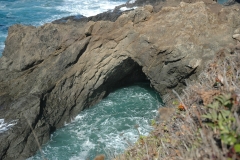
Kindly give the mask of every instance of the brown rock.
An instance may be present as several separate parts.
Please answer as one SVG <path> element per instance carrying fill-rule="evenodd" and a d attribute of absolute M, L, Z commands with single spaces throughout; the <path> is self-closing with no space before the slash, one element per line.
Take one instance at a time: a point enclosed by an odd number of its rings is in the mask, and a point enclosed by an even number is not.
<path fill-rule="evenodd" d="M 146 5 L 145 4 L 144 9 L 151 13 L 153 12 L 153 6 L 151 5 Z"/>
<path fill-rule="evenodd" d="M 94 160 L 104 160 L 105 158 L 105 156 L 103 155 L 99 155 L 95 157 Z"/>
<path fill-rule="evenodd" d="M 233 37 L 235 39 L 239 41 L 240 41 L 240 34 L 234 34 Z"/>
<path fill-rule="evenodd" d="M 149 80 L 152 87 L 162 95 L 171 94 L 173 87 L 179 94 L 185 86 L 185 79 L 191 80 L 195 79 L 207 62 L 213 57 L 216 52 L 232 43 L 236 43 L 232 36 L 233 28 L 240 28 L 240 13 L 231 6 L 212 12 L 207 5 L 201 2 L 191 4 L 183 3 L 176 7 L 165 7 L 156 13 L 151 11 L 151 7 L 139 8 L 124 14 L 115 21 L 101 21 L 85 23 L 71 20 L 67 23 L 55 24 L 51 23 L 38 27 L 15 25 L 9 28 L 9 34 L 6 41 L 6 46 L 0 61 L 0 118 L 4 118 L 6 122 L 17 120 L 17 124 L 7 131 L 0 133 L 0 159 L 25 159 L 35 153 L 38 148 L 37 140 L 41 144 L 46 143 L 50 135 L 55 129 L 63 126 L 65 122 L 68 122 L 82 110 L 91 106 L 99 101 L 113 89 L 122 85 L 138 81 Z M 36 133 L 37 141 L 34 139 L 33 132 Z"/>
<path fill-rule="evenodd" d="M 236 28 L 238 29 L 234 30 L 234 34 L 240 34 L 240 28 Z"/>
<path fill-rule="evenodd" d="M 89 21 L 86 25 L 85 30 L 85 34 L 86 36 L 90 36 L 92 32 L 94 24 L 96 23 L 92 21 Z"/>

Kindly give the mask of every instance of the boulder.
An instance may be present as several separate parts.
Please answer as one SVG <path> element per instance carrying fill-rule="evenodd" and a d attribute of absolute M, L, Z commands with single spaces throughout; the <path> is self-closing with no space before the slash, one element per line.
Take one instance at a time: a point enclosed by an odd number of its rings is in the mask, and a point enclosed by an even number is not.
<path fill-rule="evenodd" d="M 234 33 L 233 38 L 239 41 L 240 43 L 240 34 L 235 34 Z"/>
<path fill-rule="evenodd" d="M 41 145 L 47 142 L 51 133 L 72 120 L 80 111 L 97 103 L 112 90 L 122 85 L 138 81 L 149 80 L 153 88 L 162 96 L 171 94 L 173 89 L 180 93 L 186 85 L 185 80 L 194 80 L 206 64 L 210 61 L 214 54 L 231 43 L 235 45 L 237 41 L 232 38 L 235 29 L 240 27 L 240 14 L 235 5 L 224 8 L 220 6 L 216 7 L 221 9 L 212 11 L 211 7 L 216 4 L 208 5 L 202 2 L 188 4 L 183 2 L 176 7 L 164 7 L 158 12 L 154 12 L 151 6 L 136 9 L 120 15 L 116 21 L 98 21 L 80 22 L 71 20 L 64 23 L 51 23 L 38 27 L 15 25 L 10 27 L 3 55 L 0 59 L 0 119 L 4 119 L 7 124 L 16 120 L 16 124 L 6 131 L 0 133 L 0 159 L 10 160 L 15 159 L 25 159 L 35 153 Z"/>

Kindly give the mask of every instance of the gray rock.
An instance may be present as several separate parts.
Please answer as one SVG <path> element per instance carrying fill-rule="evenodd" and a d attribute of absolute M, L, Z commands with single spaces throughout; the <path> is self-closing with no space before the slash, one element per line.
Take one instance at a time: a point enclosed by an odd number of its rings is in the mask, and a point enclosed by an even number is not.
<path fill-rule="evenodd" d="M 219 10 L 217 15 L 202 2 L 192 4 L 183 3 L 176 7 L 164 7 L 158 12 L 153 12 L 150 6 L 134 10 L 123 14 L 115 21 L 106 21 L 86 22 L 69 21 L 68 23 L 46 24 L 40 27 L 36 27 L 17 25 L 10 27 L 6 43 L 6 47 L 0 60 L 0 117 L 7 122 L 17 120 L 17 124 L 7 131 L 0 133 L 0 159 L 24 159 L 34 154 L 39 148 L 38 143 L 41 145 L 47 142 L 51 133 L 68 122 L 82 110 L 96 104 L 112 90 L 119 86 L 138 81 L 143 81 L 147 79 L 151 82 L 151 86 L 163 96 L 170 93 L 173 88 L 180 93 L 185 86 L 185 79 L 194 80 L 209 60 L 221 49 L 235 43 L 232 37 L 233 29 L 240 27 L 239 12 L 230 6 Z"/>
<path fill-rule="evenodd" d="M 235 34 L 234 33 L 233 38 L 239 41 L 240 43 L 240 34 Z"/>

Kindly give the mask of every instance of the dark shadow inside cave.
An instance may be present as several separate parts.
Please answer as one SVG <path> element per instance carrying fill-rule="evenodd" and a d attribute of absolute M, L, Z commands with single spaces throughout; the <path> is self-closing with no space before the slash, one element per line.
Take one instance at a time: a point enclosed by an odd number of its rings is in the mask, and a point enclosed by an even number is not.
<path fill-rule="evenodd" d="M 161 99 L 154 89 L 149 88 L 150 81 L 142 70 L 142 67 L 135 61 L 129 57 L 119 63 L 115 63 L 115 65 L 109 69 L 106 75 L 104 75 L 105 81 L 97 88 L 94 91 L 86 101 L 84 109 L 78 117 L 71 123 L 61 128 L 57 131 L 53 127 L 51 139 L 55 139 L 49 142 L 46 146 L 48 151 L 50 149 L 49 156 L 57 157 L 61 152 L 50 151 L 52 145 L 56 148 L 56 143 L 59 147 L 59 148 L 71 145 L 70 142 L 75 146 L 78 144 L 82 145 L 86 144 L 86 139 L 92 143 L 97 142 L 96 146 L 100 144 L 98 141 L 102 140 L 102 137 L 110 137 L 111 141 L 112 141 L 111 135 L 117 136 L 125 132 L 127 133 L 131 131 L 131 140 L 138 135 L 137 129 L 133 129 L 136 125 L 140 126 L 141 130 L 146 129 L 151 118 L 155 116 L 155 112 L 161 103 Z M 93 159 L 95 155 L 94 155 L 99 149 L 92 147 L 89 151 L 90 158 Z M 79 140 L 71 134 L 77 132 L 85 138 Z M 74 108 L 71 112 L 72 115 L 80 111 Z M 107 124 L 109 118 L 109 123 L 114 124 L 114 125 L 105 129 Z M 71 149 L 68 153 L 74 153 L 74 147 L 67 147 Z M 115 97 L 111 96 L 113 92 L 118 92 L 117 97 L 114 93 Z M 63 154 L 68 158 L 72 156 L 72 155 Z M 86 152 L 86 150 L 81 150 L 77 152 Z M 141 83 L 136 87 L 135 83 Z M 120 91 L 124 86 L 124 92 Z M 109 138 L 103 141 L 108 142 Z M 133 87 L 138 89 L 133 91 Z M 150 131 L 150 129 L 145 131 L 146 133 Z M 105 142 L 102 147 L 106 146 Z M 112 99 L 108 100 L 110 96 Z M 104 153 L 104 150 L 100 151 Z M 129 88 L 131 88 L 129 93 Z M 70 132 L 66 134 L 69 130 Z M 42 155 L 38 154 L 36 156 Z M 85 119 L 81 118 L 85 117 Z"/>
<path fill-rule="evenodd" d="M 142 72 L 142 68 L 134 63 L 130 59 L 121 64 L 121 68 L 125 68 L 124 65 L 129 67 L 127 71 L 124 75 L 122 70 L 114 71 L 110 76 L 116 80 L 114 84 L 116 84 L 111 92 L 107 97 L 103 99 L 97 104 L 85 110 L 78 114 L 73 122 L 59 129 L 54 133 L 52 134 L 50 142 L 44 146 L 42 150 L 48 159 L 53 159 L 57 157 L 62 157 L 59 159 L 71 159 L 71 157 L 82 159 L 94 159 L 95 156 L 99 154 L 105 154 L 107 159 L 112 158 L 106 153 L 113 150 L 115 154 L 119 154 L 127 148 L 131 144 L 135 143 L 140 135 L 147 135 L 152 129 L 150 122 L 156 115 L 157 110 L 161 101 L 161 100 L 157 93 L 149 87 L 149 83 L 146 83 L 146 77 Z M 116 77 L 112 77 L 114 72 L 120 72 L 123 74 Z M 41 156 L 39 152 L 35 157 L 37 158 Z M 128 142 L 126 145 L 126 139 Z M 139 83 L 135 84 L 137 82 L 141 82 Z"/>
<path fill-rule="evenodd" d="M 118 64 L 111 69 L 111 71 L 109 71 L 108 75 L 105 75 L 105 82 L 100 86 L 96 89 L 94 91 L 89 98 L 88 104 L 83 108 L 85 109 L 90 107 L 101 101 L 101 99 L 106 97 L 107 96 L 112 92 L 122 87 L 131 85 L 136 83 L 143 82 L 151 84 L 148 78 L 142 70 L 142 66 L 141 66 L 135 61 L 132 58 L 128 57 L 119 64 Z"/>
<path fill-rule="evenodd" d="M 129 57 L 120 64 L 121 65 L 116 66 L 116 67 L 111 74 L 111 78 L 110 76 L 107 83 L 108 84 L 106 90 L 107 90 L 107 94 L 106 96 L 111 92 L 112 92 L 117 89 L 125 86 L 129 86 L 140 82 L 149 83 L 150 85 L 150 82 L 148 78 L 142 70 L 142 66 L 141 66 L 131 58 Z"/>
<path fill-rule="evenodd" d="M 128 85 L 132 85 L 133 83 L 144 82 L 150 83 L 150 82 L 146 75 L 145 74 L 144 72 L 143 74 L 142 67 L 140 65 L 131 59 L 129 59 L 127 63 L 129 63 L 129 69 L 130 69 L 128 73 L 123 78 L 118 81 L 116 86 L 118 87 L 122 87 Z"/>

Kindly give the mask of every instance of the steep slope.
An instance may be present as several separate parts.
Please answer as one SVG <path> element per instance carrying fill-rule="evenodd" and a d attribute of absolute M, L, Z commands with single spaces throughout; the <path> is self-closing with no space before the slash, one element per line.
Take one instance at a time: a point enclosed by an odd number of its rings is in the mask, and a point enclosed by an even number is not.
<path fill-rule="evenodd" d="M 231 52 L 231 47 L 238 44 L 232 37 L 234 30 L 240 27 L 240 14 L 238 6 L 222 8 L 216 4 L 207 5 L 202 2 L 188 4 L 183 2 L 177 7 L 164 7 L 158 13 L 153 13 L 153 7 L 149 5 L 121 15 L 115 22 L 103 21 L 76 22 L 70 20 L 65 23 L 57 24 L 47 24 L 37 27 L 17 25 L 10 27 L 5 49 L 0 60 L 0 118 L 4 119 L 6 123 L 16 120 L 17 124 L 7 131 L 0 133 L 0 159 L 24 159 L 32 155 L 38 150 L 39 146 L 47 141 L 51 132 L 67 123 L 82 110 L 95 104 L 116 87 L 130 82 L 143 80 L 147 77 L 153 87 L 164 97 L 171 96 L 171 88 L 180 91 L 185 85 L 185 80 L 194 79 L 202 70 L 204 66 L 214 55 L 218 51 L 225 47 L 229 48 L 225 52 Z M 213 12 L 212 7 L 217 8 Z"/>

